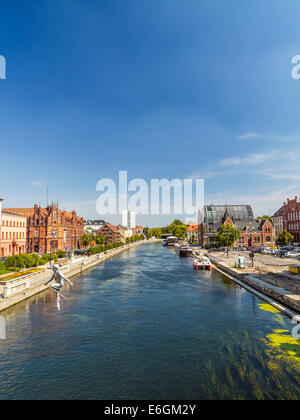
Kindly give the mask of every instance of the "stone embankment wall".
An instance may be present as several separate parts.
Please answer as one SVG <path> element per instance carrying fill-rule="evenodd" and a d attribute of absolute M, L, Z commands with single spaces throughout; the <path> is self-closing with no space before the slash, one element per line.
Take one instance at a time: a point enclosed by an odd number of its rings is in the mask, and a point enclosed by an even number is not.
<path fill-rule="evenodd" d="M 51 285 L 46 283 L 50 281 L 53 276 L 53 271 L 49 268 L 39 272 L 11 281 L 7 282 L 7 284 L 2 284 L 0 292 L 3 295 L 0 298 L 0 312 L 35 295 L 48 289 Z M 111 250 L 106 253 L 99 254 L 88 257 L 75 258 L 64 266 L 62 267 L 61 271 L 65 274 L 67 278 L 70 278 L 82 273 L 82 272 L 90 269 L 99 264 L 120 254 L 143 244 L 147 244 L 157 242 L 157 240 L 148 240 L 126 245 L 115 250 Z M 5 287 L 13 287 L 25 280 L 30 283 L 29 287 L 22 291 L 4 298 L 4 291 Z"/>
<path fill-rule="evenodd" d="M 230 267 L 225 263 L 210 255 L 209 256 L 211 262 L 223 272 L 229 275 L 234 279 L 238 279 L 242 284 L 245 284 L 276 301 L 281 303 L 294 311 L 298 314 L 300 313 L 300 296 L 288 291 L 283 288 L 275 286 L 265 281 L 257 275 L 251 274 L 245 274 L 234 268 Z M 290 315 L 289 313 L 286 314 Z"/>

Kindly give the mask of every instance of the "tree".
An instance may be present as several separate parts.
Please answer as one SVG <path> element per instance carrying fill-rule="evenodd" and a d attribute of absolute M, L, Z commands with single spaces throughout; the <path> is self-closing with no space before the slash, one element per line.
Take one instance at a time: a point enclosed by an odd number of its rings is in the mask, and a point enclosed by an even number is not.
<path fill-rule="evenodd" d="M 177 219 L 173 221 L 172 225 L 184 225 L 183 222 L 178 219 Z"/>
<path fill-rule="evenodd" d="M 106 239 L 105 235 L 101 234 L 100 234 L 96 236 L 95 239 L 97 245 L 104 245 L 106 243 Z"/>
<path fill-rule="evenodd" d="M 94 240 L 94 238 L 91 234 L 87 233 L 88 234 L 83 235 L 80 241 L 82 246 L 85 248 L 87 248 L 91 245 Z"/>
<path fill-rule="evenodd" d="M 227 259 L 229 255 L 229 248 L 231 248 L 234 244 L 236 240 L 240 238 L 241 234 L 241 232 L 235 227 L 229 224 L 227 225 L 222 225 L 219 230 L 217 234 L 215 239 L 218 246 L 221 247 L 226 247 L 227 249 Z"/>
<path fill-rule="evenodd" d="M 293 242 L 294 238 L 295 237 L 291 234 L 285 229 L 284 231 L 279 234 L 277 241 L 278 244 L 283 245 L 289 245 Z"/>
<path fill-rule="evenodd" d="M 261 217 L 257 217 L 256 220 L 257 221 L 263 220 L 267 220 L 272 221 L 272 218 L 270 216 L 266 215 L 265 215 Z"/>

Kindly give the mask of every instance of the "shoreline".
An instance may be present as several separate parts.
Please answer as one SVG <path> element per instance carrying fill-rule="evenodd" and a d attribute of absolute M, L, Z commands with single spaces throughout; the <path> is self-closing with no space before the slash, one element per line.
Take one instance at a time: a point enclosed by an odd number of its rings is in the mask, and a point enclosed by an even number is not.
<path fill-rule="evenodd" d="M 82 257 L 72 261 L 60 269 L 68 278 L 74 277 L 100 264 L 129 250 L 145 244 L 152 244 L 160 242 L 159 240 L 150 239 L 131 244 L 127 244 L 120 248 L 108 251 L 106 254 L 97 254 L 90 257 Z M 50 280 L 54 273 L 49 268 L 30 276 L 33 284 L 28 288 L 7 298 L 0 298 L 0 313 L 28 299 L 49 289 L 51 284 L 45 284 Z"/>
<path fill-rule="evenodd" d="M 211 261 L 215 270 L 228 277 L 234 282 L 265 301 L 291 318 L 299 318 L 300 310 L 300 296 L 292 293 L 281 287 L 275 286 L 262 279 L 261 276 L 241 272 L 235 268 L 228 266 L 228 264 L 209 254 L 205 254 Z"/>

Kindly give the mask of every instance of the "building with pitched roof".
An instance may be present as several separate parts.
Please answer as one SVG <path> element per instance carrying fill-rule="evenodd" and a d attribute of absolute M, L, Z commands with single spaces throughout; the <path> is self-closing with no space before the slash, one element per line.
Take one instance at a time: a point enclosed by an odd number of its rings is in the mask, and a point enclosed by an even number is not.
<path fill-rule="evenodd" d="M 121 235 L 120 230 L 118 226 L 115 226 L 109 223 L 106 223 L 105 225 L 100 228 L 97 234 L 99 235 L 101 234 L 105 236 L 106 240 L 106 244 L 110 244 L 117 243 L 121 241 Z"/>
<path fill-rule="evenodd" d="M 241 233 L 240 237 L 235 243 L 235 247 L 242 246 L 250 247 L 267 246 L 271 247 L 275 245 L 275 237 L 273 223 L 269 220 L 265 220 L 263 219 L 251 221 L 246 222 L 242 221 L 235 222 L 229 215 L 223 223 L 225 225 L 231 224 L 229 225 L 236 227 Z"/>
<path fill-rule="evenodd" d="M 288 198 L 286 202 L 284 202 L 283 206 L 276 212 L 272 218 L 273 221 L 276 225 L 276 235 L 286 229 L 289 233 L 293 235 L 294 239 L 294 243 L 300 243 L 300 201 L 297 195 L 293 200 Z"/>
<path fill-rule="evenodd" d="M 256 221 L 254 218 L 254 214 L 250 205 L 212 205 L 204 207 L 204 223 L 200 227 L 200 233 L 202 229 L 200 236 L 203 240 L 200 246 L 211 247 L 215 246 L 215 237 L 222 224 L 230 224 L 236 227 L 241 231 L 241 235 L 240 239 L 236 241 L 236 246 L 244 246 L 248 247 L 259 246 L 273 246 L 275 242 L 274 228 L 271 221 L 263 220 Z"/>
<path fill-rule="evenodd" d="M 187 239 L 190 244 L 197 243 L 198 245 L 199 239 L 199 225 L 197 224 L 192 224 L 187 227 Z"/>

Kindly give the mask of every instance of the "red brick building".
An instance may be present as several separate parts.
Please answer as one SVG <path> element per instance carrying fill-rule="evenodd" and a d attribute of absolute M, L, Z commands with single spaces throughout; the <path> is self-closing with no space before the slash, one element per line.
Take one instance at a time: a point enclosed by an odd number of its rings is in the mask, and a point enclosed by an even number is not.
<path fill-rule="evenodd" d="M 223 224 L 226 225 L 230 224 L 240 230 L 241 234 L 240 238 L 235 242 L 235 247 L 242 246 L 250 247 L 263 246 L 275 246 L 275 241 L 274 228 L 272 222 L 269 220 L 264 220 L 262 219 L 258 221 L 236 222 L 232 219 L 228 213 L 226 213 L 223 220 Z"/>
<path fill-rule="evenodd" d="M 27 252 L 32 253 L 53 253 L 59 250 L 72 249 L 76 249 L 80 248 L 80 240 L 84 233 L 84 219 L 78 217 L 75 211 L 71 212 L 61 211 L 55 203 L 45 209 L 36 205 L 32 208 L 24 208 L 4 209 L 4 211 L 25 216 L 27 219 Z"/>
<path fill-rule="evenodd" d="M 278 230 L 282 231 L 286 229 L 290 233 L 294 236 L 294 243 L 300 243 L 300 202 L 298 197 L 296 195 L 295 199 L 288 199 L 279 210 L 275 213 L 273 217 L 274 223 L 278 224 Z"/>
<path fill-rule="evenodd" d="M 106 244 L 111 244 L 116 243 L 121 241 L 121 236 L 119 227 L 118 227 L 111 224 L 107 223 L 96 233 L 99 235 L 101 234 L 105 236 L 106 240 Z"/>

